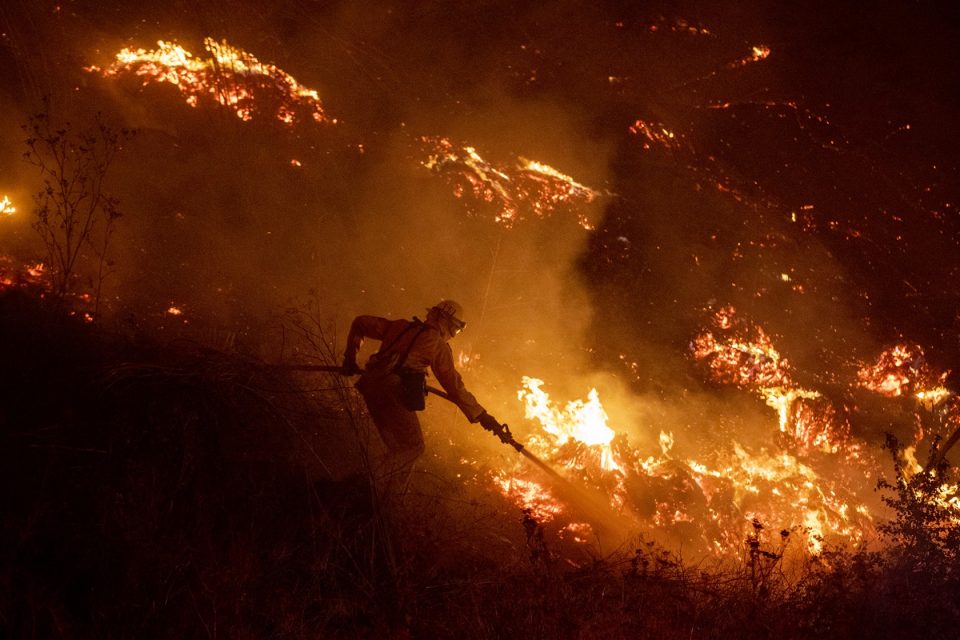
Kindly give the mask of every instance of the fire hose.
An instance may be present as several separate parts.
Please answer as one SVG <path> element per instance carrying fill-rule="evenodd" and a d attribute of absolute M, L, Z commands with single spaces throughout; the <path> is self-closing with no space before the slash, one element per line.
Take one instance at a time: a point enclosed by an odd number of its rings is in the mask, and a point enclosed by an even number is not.
<path fill-rule="evenodd" d="M 511 446 L 535 465 L 553 478 L 562 482 L 566 483 L 566 479 L 548 465 L 526 449 L 523 445 L 516 440 L 511 433 L 507 424 L 501 424 L 500 429 L 491 431 L 504 443 Z M 446 392 L 428 385 L 426 388 L 429 393 L 432 393 L 450 402 L 455 404 L 454 400 Z"/>
<path fill-rule="evenodd" d="M 503 443 L 512 447 L 536 466 L 556 480 L 568 484 L 567 480 L 556 471 L 527 449 L 514 438 L 507 424 L 501 424 L 498 429 L 488 429 Z M 341 366 L 331 365 L 270 365 L 271 368 L 293 371 L 324 372 L 347 375 Z M 456 404 L 449 394 L 440 389 L 427 385 L 426 391 L 446 400 L 451 403 Z"/>

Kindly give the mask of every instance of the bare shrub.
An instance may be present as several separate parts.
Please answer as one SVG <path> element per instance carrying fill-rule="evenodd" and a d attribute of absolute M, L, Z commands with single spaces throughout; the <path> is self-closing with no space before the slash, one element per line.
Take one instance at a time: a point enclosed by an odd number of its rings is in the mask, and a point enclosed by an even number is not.
<path fill-rule="evenodd" d="M 107 256 L 115 222 L 121 216 L 118 200 L 107 192 L 107 178 L 124 141 L 133 135 L 132 131 L 124 128 L 118 129 L 106 123 L 100 114 L 95 115 L 92 123 L 85 125 L 54 121 L 47 101 L 42 111 L 34 115 L 21 127 L 27 136 L 25 143 L 28 149 L 23 155 L 26 161 L 39 170 L 42 187 L 34 196 L 36 218 L 32 225 L 43 241 L 47 251 L 47 261 L 53 272 L 54 295 L 60 303 L 71 291 L 85 248 L 92 252 L 93 271 L 90 275 L 93 283 L 95 304 L 94 315 L 98 312 L 103 283 L 112 265 Z"/>

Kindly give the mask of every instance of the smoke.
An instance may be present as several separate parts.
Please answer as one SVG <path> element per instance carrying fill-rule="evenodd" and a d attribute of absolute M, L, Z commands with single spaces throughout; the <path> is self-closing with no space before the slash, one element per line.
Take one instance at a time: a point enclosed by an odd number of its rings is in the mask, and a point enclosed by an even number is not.
<path fill-rule="evenodd" d="M 254 34 L 214 12 L 203 21 L 215 29 L 201 34 L 195 25 L 181 29 L 172 15 L 167 27 L 136 27 L 130 21 L 98 22 L 94 13 L 66 19 L 63 92 L 53 97 L 50 116 L 83 124 L 99 111 L 112 126 L 136 128 L 109 177 L 109 192 L 119 198 L 123 213 L 111 246 L 112 270 L 105 284 L 105 307 L 113 311 L 111 320 L 149 331 L 238 333 L 255 344 L 285 308 L 316 298 L 321 316 L 343 335 L 352 316 L 363 313 L 410 318 L 442 298 L 455 298 L 467 307 L 469 329 L 453 346 L 472 365 L 463 371 L 468 383 L 491 411 L 510 421 L 521 419 L 514 395 L 522 375 L 538 375 L 581 396 L 589 344 L 582 335 L 593 313 L 575 263 L 590 238 L 571 211 L 506 227 L 452 194 L 450 184 L 425 168 L 419 136 L 442 136 L 471 145 L 493 160 L 507 165 L 520 156 L 533 158 L 600 189 L 606 185 L 612 141 L 592 125 L 589 113 L 556 96 L 522 92 L 499 72 L 527 44 L 477 41 L 468 47 L 453 35 L 408 57 L 395 50 L 394 31 L 414 15 L 390 16 L 389 6 L 359 12 L 347 4 L 342 11 L 298 25 L 292 42 L 278 47 L 279 16 L 265 16 L 270 28 Z M 201 37 L 224 38 L 294 75 L 303 85 L 317 89 L 336 124 L 307 122 L 289 126 L 259 114 L 248 122 L 209 100 L 190 108 L 176 87 L 128 75 L 109 79 L 81 68 L 108 65 L 121 46 L 153 48 L 155 39 L 175 40 L 196 56 L 203 56 Z M 602 201 L 590 211 L 596 223 L 602 219 Z M 439 432 L 458 425 L 445 416 Z M 32 60 L 21 56 L 17 64 L 29 67 Z M 268 350 L 261 355 L 274 359 L 280 352 Z M 28 253 L 43 254 L 36 242 Z M 170 306 L 183 314 L 168 316 Z"/>

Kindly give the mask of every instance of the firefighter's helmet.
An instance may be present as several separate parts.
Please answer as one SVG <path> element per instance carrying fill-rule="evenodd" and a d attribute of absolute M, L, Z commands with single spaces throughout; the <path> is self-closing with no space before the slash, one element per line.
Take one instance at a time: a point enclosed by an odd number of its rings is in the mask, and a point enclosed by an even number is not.
<path fill-rule="evenodd" d="M 451 335 L 456 335 L 465 328 L 464 314 L 462 305 L 452 300 L 442 300 L 429 310 L 436 312 L 449 326 Z"/>

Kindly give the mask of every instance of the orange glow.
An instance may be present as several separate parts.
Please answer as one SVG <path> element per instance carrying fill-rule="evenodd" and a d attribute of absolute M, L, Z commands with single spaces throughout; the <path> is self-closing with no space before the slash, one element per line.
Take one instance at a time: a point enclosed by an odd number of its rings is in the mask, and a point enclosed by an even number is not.
<path fill-rule="evenodd" d="M 921 403 L 930 408 L 939 404 L 948 398 L 952 395 L 950 391 L 944 387 L 940 386 L 933 388 L 919 391 L 914 395 Z"/>
<path fill-rule="evenodd" d="M 13 215 L 17 210 L 13 204 L 8 196 L 4 195 L 2 199 L 0 199 L 0 215 L 4 215 L 9 216 Z"/>
<path fill-rule="evenodd" d="M 760 44 L 752 47 L 750 53 L 742 58 L 733 62 L 728 65 L 729 68 L 736 68 L 767 59 L 771 54 L 771 50 L 768 46 Z"/>
<path fill-rule="evenodd" d="M 630 133 L 640 136 L 646 140 L 644 143 L 644 149 L 650 149 L 654 146 L 667 150 L 673 150 L 678 149 L 680 145 L 680 141 L 677 135 L 665 126 L 659 123 L 647 122 L 638 118 L 629 128 Z"/>
<path fill-rule="evenodd" d="M 595 449 L 599 456 L 603 470 L 614 470 L 618 468 L 610 444 L 615 434 L 608 424 L 608 416 L 601 403 L 596 388 L 589 391 L 587 401 L 577 400 L 569 402 L 561 409 L 552 402 L 548 393 L 541 388 L 544 382 L 535 378 L 523 377 L 521 389 L 518 393 L 518 397 L 524 404 L 526 418 L 538 421 L 543 431 L 552 437 L 552 445 L 553 449 L 564 446 L 571 439 Z"/>
<path fill-rule="evenodd" d="M 196 57 L 179 44 L 161 41 L 154 50 L 124 48 L 116 54 L 114 62 L 105 68 L 95 66 L 85 67 L 87 71 L 100 73 L 105 77 L 118 77 L 131 74 L 141 78 L 143 87 L 155 82 L 172 84 L 180 91 L 189 107 L 198 107 L 201 99 L 210 99 L 232 110 L 238 118 L 247 121 L 260 114 L 258 97 L 268 98 L 264 102 L 275 106 L 272 116 L 284 124 L 291 125 L 303 118 L 319 122 L 337 122 L 328 117 L 323 108 L 317 91 L 303 86 L 290 75 L 274 65 L 260 62 L 254 55 L 221 41 L 205 38 L 203 44 L 210 57 L 204 58 Z"/>
<path fill-rule="evenodd" d="M 927 403 L 937 404 L 951 394 L 941 384 L 947 374 L 935 375 L 926 361 L 924 351 L 919 345 L 899 344 L 882 352 L 875 364 L 862 366 L 857 375 L 860 386 L 883 396 L 891 398 L 907 395 L 914 395 L 917 399 Z"/>
<path fill-rule="evenodd" d="M 617 438 L 595 388 L 585 399 L 558 404 L 544 391 L 541 379 L 525 378 L 517 397 L 524 403 L 525 415 L 539 424 L 541 432 L 530 436 L 525 444 L 534 453 L 574 478 L 606 493 L 610 504 L 616 511 L 630 510 L 636 497 L 651 499 L 654 509 L 633 524 L 667 532 L 678 528 L 697 532 L 700 547 L 719 557 L 736 557 L 756 519 L 772 527 L 790 528 L 811 554 L 818 554 L 827 542 L 860 543 L 876 534 L 870 509 L 829 469 L 824 474 L 803 458 L 790 453 L 748 448 L 734 441 L 696 459 L 679 454 L 674 433 L 661 430 L 657 443 L 658 451 L 652 454 L 630 448 Z M 563 523 L 574 515 L 544 484 L 527 476 L 529 470 L 520 463 L 511 471 L 496 472 L 492 481 L 504 495 L 540 521 Z M 574 542 L 587 543 L 582 524 L 561 527 Z M 822 431 L 816 435 L 823 439 L 821 449 L 834 454 L 841 449 Z M 795 409 L 790 419 L 805 429 L 813 418 Z M 832 409 L 828 404 L 804 406 L 815 417 Z M 848 451 L 843 464 L 866 464 Z M 648 488 L 633 494 L 627 486 Z M 798 394 L 793 403 L 808 400 Z M 671 495 L 669 487 L 683 490 Z"/>
<path fill-rule="evenodd" d="M 546 217 L 563 208 L 572 209 L 582 227 L 588 230 L 593 228 L 581 207 L 591 203 L 602 194 L 547 164 L 519 157 L 509 164 L 494 164 L 483 158 L 475 147 L 454 145 L 449 139 L 424 136 L 419 139 L 428 154 L 423 166 L 453 182 L 455 197 L 461 198 L 468 193 L 478 202 L 492 205 L 495 209 L 494 220 L 509 227 L 525 217 Z"/>

